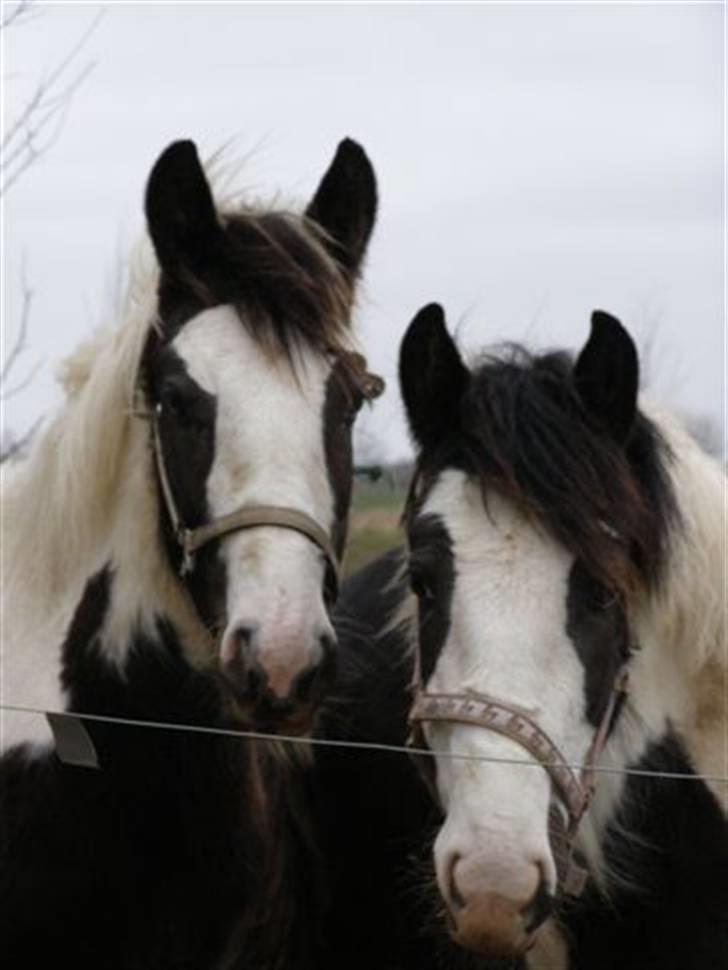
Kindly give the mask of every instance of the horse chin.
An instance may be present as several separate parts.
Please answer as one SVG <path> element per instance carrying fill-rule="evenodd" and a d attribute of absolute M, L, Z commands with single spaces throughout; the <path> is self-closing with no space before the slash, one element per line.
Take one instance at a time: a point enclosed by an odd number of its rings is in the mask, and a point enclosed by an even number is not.
<path fill-rule="evenodd" d="M 232 691 L 228 691 L 225 706 L 225 720 L 231 728 L 246 732 L 280 736 L 307 737 L 312 733 L 315 722 L 316 711 L 314 705 L 305 705 L 295 706 L 286 704 L 276 708 L 266 704 L 254 704 Z"/>
<path fill-rule="evenodd" d="M 481 957 L 491 960 L 501 960 L 508 961 L 507 965 L 511 967 L 511 961 L 524 957 L 535 945 L 537 934 L 533 933 L 525 937 L 520 941 L 515 941 L 507 944 L 503 942 L 484 941 L 480 939 L 467 939 L 455 931 L 451 930 L 451 937 L 458 946 Z"/>
<path fill-rule="evenodd" d="M 461 948 L 489 960 L 508 961 L 506 965 L 510 967 L 512 961 L 522 958 L 535 946 L 539 933 L 539 929 L 524 932 L 516 937 L 508 939 L 501 936 L 494 936 L 488 933 L 478 932 L 477 927 L 474 932 L 465 933 L 458 926 L 456 920 L 447 912 L 447 926 L 451 939 Z"/>

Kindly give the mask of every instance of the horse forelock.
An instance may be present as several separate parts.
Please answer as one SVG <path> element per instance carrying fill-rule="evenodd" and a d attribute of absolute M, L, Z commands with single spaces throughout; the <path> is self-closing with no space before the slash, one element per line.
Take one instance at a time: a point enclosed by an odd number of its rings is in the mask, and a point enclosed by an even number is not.
<path fill-rule="evenodd" d="M 627 857 L 603 856 L 604 837 L 631 791 L 620 770 L 638 765 L 648 745 L 658 742 L 672 724 L 685 747 L 693 771 L 710 776 L 724 776 L 728 770 L 725 693 L 728 682 L 728 655 L 725 650 L 726 597 L 724 531 L 718 526 L 725 493 L 725 472 L 692 440 L 675 417 L 660 411 L 643 398 L 628 441 L 620 446 L 590 421 L 572 387 L 570 358 L 559 353 L 535 357 L 516 347 L 500 357 L 488 357 L 474 370 L 449 436 L 421 456 L 405 519 L 410 526 L 448 469 L 462 471 L 479 489 L 487 516 L 492 495 L 507 500 L 587 566 L 597 579 L 622 595 L 636 647 L 642 647 L 632 661 L 632 690 L 601 761 L 616 772 L 600 776 L 596 799 L 580 833 L 580 844 L 604 892 L 637 878 Z M 728 814 L 728 785 L 707 781 Z M 620 845 L 630 847 L 631 832 L 621 833 Z M 403 611 L 411 616 L 410 596 L 404 596 Z"/>
<path fill-rule="evenodd" d="M 440 471 L 448 467 L 460 468 L 479 483 L 486 508 L 489 491 L 502 495 L 581 559 L 602 582 L 625 596 L 658 586 L 667 560 L 669 544 L 679 520 L 672 482 L 670 448 L 655 424 L 639 412 L 627 443 L 622 447 L 587 417 L 571 379 L 572 361 L 566 353 L 551 353 L 537 356 L 514 344 L 498 355 L 484 357 L 474 369 L 451 434 L 431 453 L 421 456 L 419 495 L 413 496 L 413 508 L 419 507 Z"/>

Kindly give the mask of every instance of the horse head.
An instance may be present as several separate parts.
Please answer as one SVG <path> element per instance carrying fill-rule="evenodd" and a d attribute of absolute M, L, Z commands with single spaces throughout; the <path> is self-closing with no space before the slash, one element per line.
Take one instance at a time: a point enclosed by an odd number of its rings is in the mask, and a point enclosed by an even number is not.
<path fill-rule="evenodd" d="M 328 613 L 335 596 L 337 570 L 345 539 L 352 478 L 351 428 L 363 400 L 380 390 L 377 380 L 366 374 L 361 357 L 354 352 L 349 319 L 357 280 L 377 209 L 375 177 L 365 153 L 354 141 L 343 141 L 304 215 L 254 210 L 218 211 L 193 142 L 176 142 L 163 153 L 151 171 L 146 194 L 146 218 L 159 266 L 156 324 L 150 331 L 140 367 L 139 385 L 150 419 L 150 441 L 157 481 L 159 531 L 171 570 L 179 576 L 212 638 L 212 648 L 191 658 L 197 666 L 217 673 L 236 716 L 263 728 L 284 723 L 290 731 L 304 728 L 332 675 L 336 642 Z"/>
<path fill-rule="evenodd" d="M 433 847 L 438 888 L 447 908 L 455 940 L 487 956 L 513 958 L 530 948 L 561 890 L 573 888 L 579 871 L 570 853 L 594 786 L 593 765 L 622 714 L 626 675 L 636 643 L 632 609 L 660 582 L 674 505 L 666 470 L 667 454 L 658 432 L 637 408 L 638 360 L 633 341 L 618 320 L 598 311 L 592 317 L 591 334 L 575 361 L 562 352 L 533 356 L 516 347 L 467 367 L 446 328 L 442 310 L 434 304 L 419 312 L 404 338 L 399 365 L 402 393 L 417 452 L 416 471 L 405 514 L 410 585 L 414 594 L 417 653 L 413 727 L 431 754 L 422 758 L 445 817 Z"/>

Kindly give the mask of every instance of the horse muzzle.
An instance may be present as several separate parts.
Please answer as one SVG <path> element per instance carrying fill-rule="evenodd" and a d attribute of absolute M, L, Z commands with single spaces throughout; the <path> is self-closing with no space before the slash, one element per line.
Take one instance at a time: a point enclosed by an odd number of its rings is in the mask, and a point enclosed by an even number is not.
<path fill-rule="evenodd" d="M 334 680 L 336 645 L 333 636 L 327 631 L 305 637 L 295 631 L 283 636 L 273 634 L 268 636 L 254 623 L 238 623 L 224 633 L 220 657 L 223 680 L 232 695 L 237 715 L 254 729 L 268 733 L 305 734 L 312 725 L 317 709 Z"/>

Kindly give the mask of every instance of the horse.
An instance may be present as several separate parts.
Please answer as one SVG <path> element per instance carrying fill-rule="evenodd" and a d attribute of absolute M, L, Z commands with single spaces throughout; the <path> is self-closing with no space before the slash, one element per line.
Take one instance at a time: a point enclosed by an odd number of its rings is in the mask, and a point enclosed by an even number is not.
<path fill-rule="evenodd" d="M 309 967 L 309 944 L 294 924 L 317 900 L 316 873 L 307 868 L 310 836 L 296 819 L 293 759 L 274 735 L 307 733 L 333 674 L 336 646 L 331 614 L 346 535 L 352 476 L 351 428 L 361 404 L 382 390 L 355 347 L 350 316 L 378 204 L 374 171 L 362 147 L 345 138 L 304 212 L 217 204 L 193 141 L 174 142 L 160 155 L 147 180 L 145 210 L 151 245 L 132 279 L 124 319 L 73 354 L 65 370 L 66 402 L 26 460 L 12 472 L 3 498 L 5 579 L 4 712 L 6 750 L 0 762 L 0 937 L 4 960 L 34 970 L 61 959 L 80 970 L 168 970 Z M 59 754 L 25 722 L 35 715 L 9 710 L 48 711 Z M 310 888 L 306 900 L 291 900 L 286 884 L 299 869 Z M 274 736 L 266 744 L 238 736 L 251 728 Z"/>
<path fill-rule="evenodd" d="M 340 677 L 321 724 L 324 739 L 374 744 L 361 752 L 322 748 L 317 754 L 320 826 L 335 900 L 329 917 L 330 965 L 395 969 L 519 967 L 535 970 L 683 970 L 687 965 L 726 970 L 728 958 L 728 815 L 724 541 L 719 525 L 725 490 L 724 471 L 686 432 L 676 417 L 638 394 L 640 360 L 633 340 L 617 318 L 595 310 L 587 340 L 577 355 L 505 346 L 468 365 L 448 332 L 442 308 L 430 304 L 415 317 L 401 343 L 400 387 L 417 457 L 404 515 L 406 549 L 390 551 L 344 585 L 339 603 Z M 377 746 L 402 746 L 409 738 L 413 760 Z"/>

